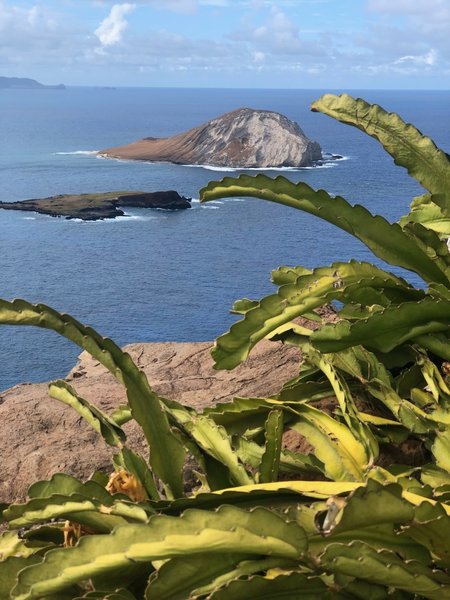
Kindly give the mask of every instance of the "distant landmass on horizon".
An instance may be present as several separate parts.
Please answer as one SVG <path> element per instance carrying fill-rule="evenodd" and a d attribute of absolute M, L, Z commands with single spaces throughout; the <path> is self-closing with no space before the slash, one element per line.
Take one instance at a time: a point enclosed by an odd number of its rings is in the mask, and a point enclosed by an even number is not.
<path fill-rule="evenodd" d="M 63 84 L 51 85 L 45 85 L 35 80 L 30 78 L 10 77 L 0 76 L 0 89 L 22 89 L 26 90 L 33 89 L 66 89 L 66 86 Z"/>

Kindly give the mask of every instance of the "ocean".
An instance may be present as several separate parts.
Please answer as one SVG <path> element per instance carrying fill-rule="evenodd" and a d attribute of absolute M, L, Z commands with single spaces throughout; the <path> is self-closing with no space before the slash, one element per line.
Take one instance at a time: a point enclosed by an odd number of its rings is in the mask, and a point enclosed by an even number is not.
<path fill-rule="evenodd" d="M 90 325 L 120 344 L 144 341 L 210 341 L 228 329 L 236 317 L 228 313 L 235 299 L 243 297 L 258 298 L 271 292 L 270 271 L 280 265 L 322 266 L 338 260 L 373 260 L 369 251 L 352 237 L 309 215 L 259 200 L 241 198 L 198 204 L 199 191 L 207 182 L 240 172 L 177 165 L 111 160 L 96 157 L 95 151 L 149 136 L 166 136 L 176 134 L 235 108 L 246 107 L 275 110 L 298 122 L 308 136 L 321 144 L 323 151 L 342 155 L 344 159 L 315 168 L 266 172 L 272 176 L 282 175 L 344 197 L 394 221 L 407 211 L 410 200 L 422 190 L 372 139 L 357 130 L 309 110 L 310 103 L 324 92 L 319 90 L 172 89 L 128 88 L 110 89 L 70 87 L 65 90 L 0 91 L 0 171 L 1 177 L 0 200 L 9 201 L 43 197 L 57 194 L 125 190 L 155 191 L 173 189 L 193 199 L 192 209 L 178 212 L 134 209 L 116 220 L 85 222 L 12 211 L 0 211 L 0 297 L 10 300 L 17 297 L 50 305 Z M 20 382 L 41 382 L 66 375 L 81 350 L 52 332 L 26 327 L 1 326 L 0 331 L 0 391 Z M 433 138 L 442 149 L 450 152 L 450 91 L 356 91 L 350 92 L 395 112 Z"/>

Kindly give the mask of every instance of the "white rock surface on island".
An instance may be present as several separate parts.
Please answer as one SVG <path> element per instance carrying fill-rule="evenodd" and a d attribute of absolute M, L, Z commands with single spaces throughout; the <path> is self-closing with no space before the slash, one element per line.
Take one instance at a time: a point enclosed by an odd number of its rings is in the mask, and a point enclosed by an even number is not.
<path fill-rule="evenodd" d="M 310 166 L 322 158 L 320 144 L 308 139 L 298 124 L 277 112 L 242 108 L 218 117 L 200 126 L 175 136 L 164 138 L 145 138 L 127 145 L 101 150 L 100 154 L 106 157 L 149 161 L 161 161 L 192 165 L 205 165 L 240 168 L 295 167 Z"/>

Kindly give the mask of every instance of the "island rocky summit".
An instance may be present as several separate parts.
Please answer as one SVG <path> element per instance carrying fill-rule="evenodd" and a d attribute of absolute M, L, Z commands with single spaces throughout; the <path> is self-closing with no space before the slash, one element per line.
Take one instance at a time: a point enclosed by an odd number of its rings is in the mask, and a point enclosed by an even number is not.
<path fill-rule="evenodd" d="M 101 150 L 99 154 L 106 157 L 135 160 L 168 162 L 180 164 L 243 168 L 298 167 L 310 166 L 322 159 L 321 147 L 318 143 L 308 139 L 298 124 L 277 112 L 244 108 L 240 108 L 216 118 L 191 130 L 171 137 L 163 138 L 148 137 L 130 144 Z"/>
<path fill-rule="evenodd" d="M 126 214 L 118 207 L 149 208 L 156 208 L 170 210 L 186 209 L 191 207 L 189 200 L 175 191 L 146 192 L 112 192 L 71 195 L 60 195 L 39 199 L 35 199 L 13 202 L 0 202 L 0 209 L 27 211 L 50 215 L 55 217 L 60 216 L 69 219 L 95 220 L 118 217 Z"/>

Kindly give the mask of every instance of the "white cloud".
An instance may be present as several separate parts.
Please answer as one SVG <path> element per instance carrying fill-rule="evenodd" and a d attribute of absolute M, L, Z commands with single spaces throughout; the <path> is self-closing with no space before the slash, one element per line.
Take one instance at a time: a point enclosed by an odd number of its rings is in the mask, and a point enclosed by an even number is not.
<path fill-rule="evenodd" d="M 396 85 L 397 81 L 419 81 L 416 76 L 422 75 L 435 84 L 445 80 L 450 71 L 450 0 L 364 0 L 370 19 L 353 22 L 345 33 L 340 22 L 330 31 L 320 25 L 314 26 L 297 7 L 316 4 L 313 0 L 211 0 L 92 0 L 88 20 L 72 0 L 0 0 L 0 68 L 5 75 L 39 76 L 46 82 L 85 83 L 103 81 L 129 83 L 145 81 L 145 73 L 155 74 L 153 81 L 164 81 L 169 72 L 192 73 L 192 82 L 197 81 L 198 73 L 211 72 L 211 80 L 238 81 L 246 74 L 268 77 L 282 85 L 291 81 L 283 73 L 301 74 L 319 87 L 333 82 L 337 87 L 360 81 L 370 85 Z M 139 5 L 140 27 L 127 29 L 130 12 Z M 163 12 L 169 11 L 195 15 L 196 27 L 190 28 L 190 22 Z M 204 25 L 221 10 L 221 20 L 214 21 L 214 36 Z M 190 81 L 181 78 L 180 83 Z"/>
<path fill-rule="evenodd" d="M 450 0 L 369 0 L 368 7 L 372 12 L 376 13 L 386 20 L 398 19 L 396 20 L 403 24 L 398 26 L 409 33 L 412 40 L 420 38 L 424 42 L 429 44 L 439 42 L 441 45 L 441 52 L 444 48 L 450 51 L 449 37 L 448 33 L 450 29 Z"/>
<path fill-rule="evenodd" d="M 218 7 L 226 7 L 230 6 L 230 4 L 229 0 L 199 0 L 199 4 L 202 5 Z"/>
<path fill-rule="evenodd" d="M 291 54 L 301 50 L 301 44 L 299 36 L 299 29 L 284 13 L 273 7 L 270 13 L 269 19 L 261 26 L 254 29 L 251 38 L 260 46 L 264 46 L 268 47 L 273 51 L 279 53 L 286 53 Z"/>
<path fill-rule="evenodd" d="M 150 2 L 147 0 L 147 4 L 154 4 L 156 8 L 189 14 L 194 13 L 197 9 L 197 4 L 196 0 L 166 0 L 164 3 L 159 0 L 150 0 Z"/>
<path fill-rule="evenodd" d="M 188 14 L 192 14 L 197 11 L 199 4 L 199 0 L 163 0 L 165 1 L 157 0 L 135 0 L 135 4 L 146 5 L 150 6 L 156 9 L 178 12 Z M 200 0 L 200 4 L 209 4 L 216 5 L 216 2 L 220 3 L 223 0 Z M 100 5 L 111 4 L 108 0 L 96 0 L 96 4 Z"/>
<path fill-rule="evenodd" d="M 100 24 L 99 27 L 95 30 L 95 34 L 101 42 L 103 46 L 111 46 L 121 42 L 123 33 L 128 25 L 125 15 L 131 12 L 135 8 L 135 4 L 126 3 L 122 4 L 116 4 L 112 6 L 110 13 Z"/>
<path fill-rule="evenodd" d="M 19 6 L 9 5 L 0 0 L 0 39 L 2 44 L 11 36 L 21 31 L 23 32 L 27 31 L 31 34 L 35 31 L 39 29 L 43 32 L 49 29 L 55 29 L 55 21 L 46 10 L 35 6 L 28 9 Z"/>
<path fill-rule="evenodd" d="M 80 54 L 80 49 L 89 46 L 88 32 L 76 21 L 68 19 L 59 10 L 40 4 L 30 8 L 0 0 L 0 67 L 3 75 L 33 76 L 35 65 L 47 69 L 50 65 L 52 70 L 45 74 L 44 78 L 45 82 L 51 83 L 55 78 L 54 66 L 64 67 L 77 61 Z"/>
<path fill-rule="evenodd" d="M 421 55 L 409 55 L 403 56 L 396 60 L 393 64 L 400 64 L 407 63 L 419 65 L 425 65 L 432 66 L 436 64 L 437 60 L 437 52 L 433 49 L 425 54 Z"/>
<path fill-rule="evenodd" d="M 391 14 L 398 14 L 404 16 L 424 15 L 427 19 L 437 17 L 450 16 L 450 8 L 448 0 L 394 0 L 369 0 L 368 5 L 369 10 L 382 13 Z"/>
<path fill-rule="evenodd" d="M 450 38 L 448 34 L 450 27 L 450 0 L 368 0 L 367 5 L 372 14 L 370 26 L 354 35 L 353 42 L 358 49 L 365 51 L 365 55 L 359 64 L 373 74 L 392 73 L 406 76 L 414 74 L 430 76 L 445 72 L 450 67 Z"/>
<path fill-rule="evenodd" d="M 157 0 L 135 0 L 135 3 L 138 4 L 150 6 L 156 9 L 188 14 L 193 14 L 197 12 L 201 6 L 207 6 L 219 8 L 230 7 L 232 6 L 230 0 L 163 0 L 165 1 Z M 102 5 L 109 2 L 106 0 L 96 0 Z"/>
<path fill-rule="evenodd" d="M 30 25 L 33 26 L 36 24 L 39 18 L 39 10 L 37 6 L 34 6 L 28 11 L 27 20 Z"/>
<path fill-rule="evenodd" d="M 260 25 L 250 29 L 248 21 L 243 21 L 241 27 L 228 36 L 233 40 L 251 44 L 256 52 L 263 52 L 267 56 L 297 56 L 323 56 L 327 53 L 317 40 L 307 40 L 302 38 L 299 26 L 277 7 L 272 6 L 268 18 Z"/>

